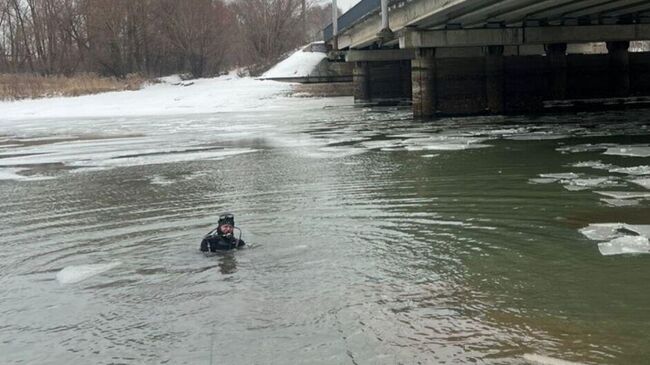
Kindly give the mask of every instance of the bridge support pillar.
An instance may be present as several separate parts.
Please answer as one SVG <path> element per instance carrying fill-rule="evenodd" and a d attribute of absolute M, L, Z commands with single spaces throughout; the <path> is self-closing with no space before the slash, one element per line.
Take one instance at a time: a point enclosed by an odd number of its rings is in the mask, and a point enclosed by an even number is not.
<path fill-rule="evenodd" d="M 353 72 L 353 92 L 355 101 L 363 102 L 367 102 L 371 100 L 370 85 L 369 62 L 365 61 L 359 61 L 355 62 Z"/>
<path fill-rule="evenodd" d="M 547 44 L 545 48 L 548 62 L 548 66 L 550 73 L 548 94 L 551 99 L 556 100 L 561 100 L 567 98 L 567 59 L 566 55 L 567 47 L 567 43 L 554 43 L 552 44 Z"/>
<path fill-rule="evenodd" d="M 504 46 L 488 46 L 485 58 L 486 93 L 487 103 L 487 108 L 491 114 L 501 114 L 505 111 L 504 96 L 505 87 L 504 68 L 504 60 L 503 58 Z"/>
<path fill-rule="evenodd" d="M 608 42 L 606 43 L 609 55 L 609 67 L 610 71 L 609 75 L 610 79 L 610 86 L 614 96 L 621 97 L 628 96 L 630 93 L 630 63 L 628 50 L 630 43 L 626 41 L 618 41 L 616 42 Z"/>
<path fill-rule="evenodd" d="M 435 48 L 421 48 L 416 50 L 415 58 L 411 62 L 412 94 L 412 108 L 414 117 L 429 117 L 434 115 L 436 110 L 435 74 Z"/>

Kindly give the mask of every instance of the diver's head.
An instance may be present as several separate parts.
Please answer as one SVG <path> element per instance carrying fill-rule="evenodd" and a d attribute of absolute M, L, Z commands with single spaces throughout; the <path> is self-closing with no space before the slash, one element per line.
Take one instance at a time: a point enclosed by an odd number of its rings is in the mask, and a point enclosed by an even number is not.
<path fill-rule="evenodd" d="M 232 235 L 234 228 L 235 223 L 234 220 L 234 215 L 230 213 L 224 213 L 219 216 L 218 225 L 218 232 L 224 235 Z"/>

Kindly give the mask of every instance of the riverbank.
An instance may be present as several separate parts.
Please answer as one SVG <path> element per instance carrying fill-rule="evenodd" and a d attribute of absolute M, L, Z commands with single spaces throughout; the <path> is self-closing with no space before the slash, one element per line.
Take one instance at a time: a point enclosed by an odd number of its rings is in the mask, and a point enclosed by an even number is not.
<path fill-rule="evenodd" d="M 262 81 L 230 74 L 218 77 L 183 81 L 177 76 L 171 76 L 158 79 L 156 84 L 148 84 L 140 89 L 101 93 L 74 97 L 56 97 L 7 101 L 0 101 L 0 113 L 4 121 L 52 118 L 91 118 L 162 115 L 181 115 L 225 112 L 250 108 L 273 108 L 275 104 L 274 97 L 291 96 L 291 84 L 272 81 Z"/>
<path fill-rule="evenodd" d="M 90 73 L 85 73 L 72 76 L 65 76 L 59 75 L 45 76 L 30 74 L 0 74 L 0 100 L 16 100 L 63 96 L 68 97 L 102 93 L 112 91 L 139 90 L 151 80 L 136 74 L 129 75 L 123 79 L 119 79 L 114 77 L 104 77 Z"/>
<path fill-rule="evenodd" d="M 353 88 L 354 86 L 352 82 L 340 82 L 336 83 L 308 83 L 304 84 L 296 83 L 291 85 L 295 96 L 304 97 L 328 97 L 349 96 L 353 96 Z"/>

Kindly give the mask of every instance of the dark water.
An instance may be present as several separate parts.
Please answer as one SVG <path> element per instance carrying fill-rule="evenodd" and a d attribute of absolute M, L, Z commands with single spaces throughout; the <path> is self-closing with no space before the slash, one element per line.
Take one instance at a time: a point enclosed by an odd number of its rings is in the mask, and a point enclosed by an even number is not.
<path fill-rule="evenodd" d="M 6 364 L 256 364 L 526 364 L 523 355 L 532 353 L 591 364 L 650 364 L 650 290 L 650 254 L 605 255 L 579 230 L 597 223 L 650 224 L 650 205 L 647 198 L 608 200 L 599 191 L 647 193 L 647 189 L 631 180 L 648 178 L 594 167 L 595 161 L 620 167 L 648 167 L 650 157 L 629 156 L 630 148 L 643 156 L 650 142 L 648 110 L 531 118 L 478 118 L 413 121 L 407 109 L 353 108 L 348 99 L 286 100 L 278 110 L 195 116 L 88 120 L 29 121 L 0 125 L 0 233 L 0 352 Z M 249 248 L 207 259 L 197 251 L 200 237 L 212 228 L 221 211 L 233 211 Z M 540 175 L 571 172 L 589 180 L 539 181 Z M 85 265 L 107 265 L 106 270 L 83 280 Z M 622 155 L 603 154 L 608 150 L 626 148 Z M 573 166 L 586 161 L 591 167 Z"/>

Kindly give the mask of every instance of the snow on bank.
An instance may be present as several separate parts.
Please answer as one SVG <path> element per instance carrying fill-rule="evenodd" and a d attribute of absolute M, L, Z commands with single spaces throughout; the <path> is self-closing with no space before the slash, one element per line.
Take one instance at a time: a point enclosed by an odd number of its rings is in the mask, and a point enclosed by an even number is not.
<path fill-rule="evenodd" d="M 322 61 L 328 57 L 325 52 L 312 52 L 307 50 L 308 46 L 295 52 L 286 59 L 280 62 L 261 76 L 262 79 L 287 78 L 306 77 L 312 75 Z"/>
<path fill-rule="evenodd" d="M 74 97 L 61 97 L 4 102 L 0 102 L 0 126 L 5 121 L 59 118 L 92 118 L 161 115 L 181 115 L 236 111 L 246 110 L 251 108 L 262 109 L 272 108 L 274 104 L 273 97 L 290 93 L 290 85 L 281 82 L 256 80 L 249 78 L 240 78 L 235 75 L 228 75 L 215 78 L 200 79 L 182 82 L 172 77 L 163 78 L 160 83 L 147 86 L 140 90 L 112 92 Z"/>

